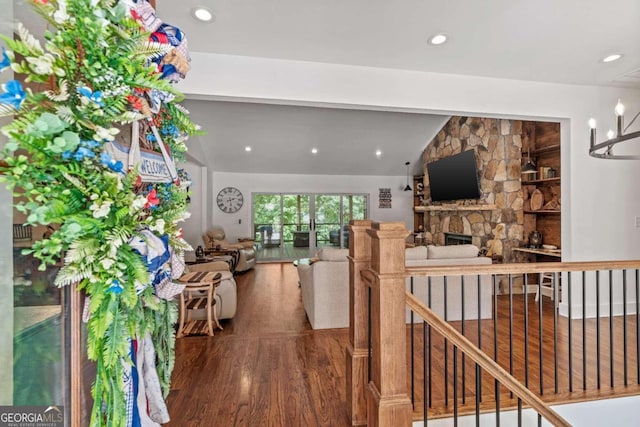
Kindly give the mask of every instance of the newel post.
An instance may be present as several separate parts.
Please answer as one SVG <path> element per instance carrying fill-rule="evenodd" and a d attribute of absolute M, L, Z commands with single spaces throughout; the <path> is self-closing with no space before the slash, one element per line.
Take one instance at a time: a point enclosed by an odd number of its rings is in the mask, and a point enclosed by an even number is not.
<path fill-rule="evenodd" d="M 371 268 L 376 272 L 372 289 L 371 314 L 371 376 L 368 387 L 367 402 L 367 417 L 369 426 L 412 426 L 412 405 L 408 394 L 407 379 L 407 353 L 405 313 L 406 307 L 404 268 L 405 270 L 405 240 L 409 233 L 402 222 L 374 223 L 372 229 L 368 231 L 371 238 Z"/>
<path fill-rule="evenodd" d="M 368 362 L 368 337 L 367 333 L 368 311 L 368 290 L 360 275 L 361 271 L 370 268 L 371 262 L 371 239 L 366 230 L 371 229 L 372 220 L 354 220 L 350 222 L 349 233 L 349 315 L 350 322 L 349 339 L 346 354 L 346 374 L 347 388 L 346 393 L 348 409 L 352 426 L 367 425 L 367 404 Z"/>

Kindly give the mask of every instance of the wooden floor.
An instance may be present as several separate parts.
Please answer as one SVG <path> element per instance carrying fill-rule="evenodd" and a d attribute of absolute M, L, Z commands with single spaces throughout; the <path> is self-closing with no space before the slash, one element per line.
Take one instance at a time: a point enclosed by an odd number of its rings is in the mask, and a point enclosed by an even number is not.
<path fill-rule="evenodd" d="M 167 425 L 172 427 L 201 426 L 213 427 L 240 426 L 349 426 L 345 403 L 345 348 L 348 341 L 347 329 L 337 330 L 312 331 L 302 306 L 297 273 L 290 263 L 276 264 L 260 264 L 255 269 L 236 277 L 238 292 L 238 311 L 234 319 L 221 321 L 224 330 L 216 333 L 214 337 L 184 337 L 176 341 L 176 363 L 168 403 L 172 421 Z"/>
<path fill-rule="evenodd" d="M 236 277 L 238 292 L 238 311 L 234 319 L 221 321 L 224 331 L 216 331 L 215 337 L 197 336 L 178 339 L 176 345 L 176 361 L 171 392 L 168 401 L 172 421 L 168 426 L 349 426 L 345 400 L 345 350 L 348 339 L 348 329 L 312 331 L 306 318 L 301 300 L 297 274 L 291 263 L 264 264 Z M 595 331 L 596 321 L 585 321 L 586 344 L 582 343 L 582 320 L 571 321 L 571 342 L 567 320 L 559 317 L 557 325 L 557 345 L 554 346 L 554 304 L 547 298 L 543 299 L 541 329 L 538 322 L 539 307 L 530 294 L 528 301 L 528 330 L 525 335 L 523 295 L 514 298 L 512 328 L 513 366 L 509 357 L 509 296 L 498 296 L 498 362 L 523 382 L 528 382 L 531 390 L 542 394 L 545 401 L 555 403 L 640 394 L 635 316 L 630 316 L 627 323 L 627 341 L 628 357 L 625 363 L 620 344 L 624 342 L 623 319 L 615 317 L 612 324 L 614 347 L 613 360 L 609 355 L 609 319 L 600 319 L 601 336 L 599 355 Z M 452 364 L 453 347 L 447 345 L 448 365 L 444 376 L 444 341 L 432 335 L 431 407 L 428 418 L 444 416 L 453 412 L 453 382 L 456 377 L 460 413 L 475 410 L 475 366 L 458 354 L 458 370 L 454 376 Z M 494 321 L 465 321 L 465 333 L 472 342 L 477 343 L 479 325 L 483 351 L 494 357 Z M 418 325 L 415 331 L 415 379 L 416 418 L 421 417 L 424 392 L 423 377 L 422 326 Z M 482 374 L 482 410 L 491 410 L 495 405 L 494 380 Z M 502 409 L 515 405 L 505 390 L 501 390 Z M 542 330 L 542 389 L 540 385 L 540 330 Z M 597 389 L 597 362 L 599 356 L 601 388 Z M 586 355 L 586 378 L 583 374 L 583 347 Z M 461 322 L 452 322 L 458 329 L 462 330 Z M 627 385 L 624 378 L 625 364 L 627 369 Z M 464 385 L 461 366 L 465 366 Z M 558 394 L 554 393 L 557 376 Z"/>

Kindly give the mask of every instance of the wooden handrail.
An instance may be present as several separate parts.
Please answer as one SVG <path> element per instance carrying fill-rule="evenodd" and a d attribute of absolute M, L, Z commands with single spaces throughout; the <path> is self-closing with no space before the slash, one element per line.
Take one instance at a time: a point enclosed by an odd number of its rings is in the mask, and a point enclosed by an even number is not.
<path fill-rule="evenodd" d="M 515 263 L 480 265 L 459 265 L 415 267 L 406 267 L 405 271 L 408 276 L 442 276 L 451 275 L 455 276 L 464 275 L 491 274 L 514 274 L 552 272 L 563 272 L 607 270 L 640 269 L 640 260 L 630 260 L 628 261 L 599 261 L 577 262 L 553 262 L 531 263 Z"/>
<path fill-rule="evenodd" d="M 572 426 L 567 421 L 556 412 L 548 406 L 538 397 L 467 339 L 448 323 L 443 320 L 431 310 L 427 308 L 415 297 L 411 293 L 406 293 L 407 305 L 429 325 L 481 367 L 522 400 L 525 404 L 529 406 L 555 426 Z"/>

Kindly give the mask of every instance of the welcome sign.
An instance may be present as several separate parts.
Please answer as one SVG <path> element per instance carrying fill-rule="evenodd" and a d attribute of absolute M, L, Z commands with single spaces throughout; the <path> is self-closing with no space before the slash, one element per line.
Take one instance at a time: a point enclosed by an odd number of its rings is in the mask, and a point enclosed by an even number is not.
<path fill-rule="evenodd" d="M 120 161 L 128 170 L 127 166 L 131 167 L 138 165 L 140 174 L 143 182 L 173 182 L 168 167 L 161 153 L 144 149 L 135 149 L 116 141 L 106 142 L 103 148 L 105 152 L 109 153 L 114 161 Z"/>

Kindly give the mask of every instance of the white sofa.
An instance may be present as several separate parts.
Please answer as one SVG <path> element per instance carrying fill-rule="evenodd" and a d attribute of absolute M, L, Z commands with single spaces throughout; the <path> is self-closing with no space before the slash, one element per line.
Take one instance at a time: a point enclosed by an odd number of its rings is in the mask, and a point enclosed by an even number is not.
<path fill-rule="evenodd" d="M 462 302 L 464 301 L 464 319 L 492 318 L 492 300 L 493 290 L 490 275 L 480 275 L 480 299 L 478 297 L 478 275 L 449 275 L 447 279 L 447 306 L 446 321 L 462 320 Z M 405 253 L 405 263 L 406 267 L 484 265 L 491 264 L 491 257 L 478 257 L 478 247 L 468 244 L 466 245 L 438 246 L 420 246 L 413 248 L 408 248 Z M 435 276 L 431 278 L 431 309 L 445 319 L 444 288 L 444 278 Z M 427 276 L 415 276 L 413 280 L 414 295 L 427 306 L 429 289 Z M 462 297 L 462 277 L 464 277 L 464 300 Z M 410 290 L 410 277 L 406 281 L 406 289 Z M 423 321 L 414 316 L 414 323 Z M 478 316 L 478 304 L 480 300 L 480 316 Z M 407 313 L 407 321 L 410 321 L 410 317 Z"/>
<path fill-rule="evenodd" d="M 317 329 L 343 328 L 349 326 L 349 263 L 347 257 L 349 253 L 348 249 L 323 248 L 317 252 L 318 261 L 310 265 L 297 265 L 303 304 L 312 328 Z"/>
<path fill-rule="evenodd" d="M 347 249 L 323 248 L 317 254 L 318 261 L 310 265 L 299 265 L 298 270 L 303 304 L 309 320 L 313 329 L 344 328 L 349 326 L 349 266 Z M 472 245 L 438 246 L 408 248 L 406 252 L 406 266 L 453 265 L 469 265 L 490 264 L 492 259 L 485 257 L 478 257 L 478 248 Z M 459 320 L 462 314 L 461 305 L 461 281 L 459 277 L 447 277 L 447 320 Z M 478 318 L 477 276 L 465 276 L 465 319 Z M 432 307 L 439 315 L 444 316 L 444 281 L 442 277 L 434 277 L 431 281 L 431 295 Z M 489 276 L 481 276 L 481 318 L 490 318 L 492 313 L 492 289 Z M 426 277 L 416 277 L 414 281 L 414 295 L 427 304 L 428 289 Z M 410 290 L 410 279 L 407 279 L 406 288 Z M 420 322 L 416 315 L 414 322 Z M 407 322 L 411 317 L 407 312 Z"/>

